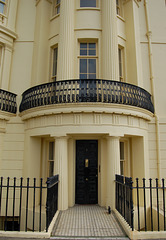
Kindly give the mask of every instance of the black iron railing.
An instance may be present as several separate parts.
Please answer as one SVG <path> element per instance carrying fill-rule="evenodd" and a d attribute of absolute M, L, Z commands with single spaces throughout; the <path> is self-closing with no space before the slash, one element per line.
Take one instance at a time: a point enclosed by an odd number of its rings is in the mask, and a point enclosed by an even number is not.
<path fill-rule="evenodd" d="M 147 91 L 137 86 L 121 82 L 116 81 L 96 79 L 84 80 L 78 79 L 80 80 L 69 80 L 53 82 L 40 85 L 34 87 L 29 89 L 23 93 L 22 97 L 22 101 L 20 107 L 20 112 L 24 111 L 31 108 L 47 105 L 53 104 L 68 103 L 89 102 L 93 102 L 112 103 L 129 105 L 138 107 L 143 108 L 150 111 L 150 112 L 154 113 L 154 109 L 152 101 L 151 96 Z"/>
<path fill-rule="evenodd" d="M 58 189 L 58 182 L 54 183 L 54 187 L 50 186 L 52 183 L 52 178 L 48 178 L 47 185 L 43 183 L 43 179 L 37 180 L 36 178 L 32 179 L 29 178 L 25 179 L 22 178 L 18 179 L 14 178 L 12 179 L 8 177 L 7 179 L 1 177 L 0 182 L 0 208 L 1 230 L 8 231 L 38 231 L 40 232 L 46 230 L 47 231 L 50 223 L 57 209 Z M 50 199 L 52 196 L 55 201 L 53 204 Z M 55 179 L 58 179 L 58 176 L 54 176 Z M 54 203 L 54 209 L 52 206 Z"/>
<path fill-rule="evenodd" d="M 159 181 L 157 178 L 154 180 L 151 179 L 147 180 L 144 177 L 140 182 L 138 178 L 136 180 L 135 186 L 133 187 L 134 193 L 136 199 L 135 201 L 137 212 L 137 218 L 138 226 L 136 226 L 139 232 L 141 229 L 141 223 L 140 219 L 144 219 L 144 225 L 143 230 L 148 231 L 159 231 L 161 230 L 166 231 L 166 225 L 165 200 L 166 202 L 165 196 L 165 192 L 166 188 L 164 179 L 161 180 L 160 184 L 159 186 Z M 143 212 L 140 211 L 141 207 L 143 208 Z M 150 217 L 150 222 L 149 220 Z"/>
<path fill-rule="evenodd" d="M 0 110 L 12 113 L 16 113 L 17 111 L 16 97 L 17 95 L 13 93 L 0 89 Z"/>
<path fill-rule="evenodd" d="M 60 176 L 56 175 L 55 176 L 48 178 L 47 183 L 47 195 L 46 212 L 46 231 L 48 231 L 48 228 L 58 208 L 58 187 L 59 177 Z"/>
<path fill-rule="evenodd" d="M 164 179 L 162 179 L 159 186 L 159 181 L 156 177 L 155 181 L 151 179 L 147 180 L 144 177 L 141 181 L 137 177 L 135 182 L 133 183 L 131 178 L 127 178 L 120 175 L 116 175 L 116 208 L 128 223 L 134 231 L 134 221 L 136 222 L 135 227 L 139 231 L 166 231 L 166 203 L 165 194 L 166 188 Z M 136 216 L 134 218 L 134 205 L 135 209 Z"/>
<path fill-rule="evenodd" d="M 131 227 L 133 232 L 134 229 L 134 210 L 133 206 L 132 185 L 132 178 L 128 178 L 120 175 L 116 175 L 116 208 L 117 210 L 124 218 Z"/>

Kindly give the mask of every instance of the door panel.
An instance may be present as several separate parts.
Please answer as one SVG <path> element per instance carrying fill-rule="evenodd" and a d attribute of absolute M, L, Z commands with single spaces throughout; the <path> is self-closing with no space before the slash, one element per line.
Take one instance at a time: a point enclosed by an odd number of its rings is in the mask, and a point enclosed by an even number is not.
<path fill-rule="evenodd" d="M 76 143 L 76 204 L 94 204 L 98 203 L 98 141 L 96 140 L 77 140 Z"/>

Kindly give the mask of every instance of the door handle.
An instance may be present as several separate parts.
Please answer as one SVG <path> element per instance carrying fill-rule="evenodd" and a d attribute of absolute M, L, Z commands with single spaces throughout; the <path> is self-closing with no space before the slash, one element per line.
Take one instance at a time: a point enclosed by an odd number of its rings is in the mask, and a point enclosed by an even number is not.
<path fill-rule="evenodd" d="M 88 168 L 89 166 L 89 159 L 85 159 L 85 167 Z"/>

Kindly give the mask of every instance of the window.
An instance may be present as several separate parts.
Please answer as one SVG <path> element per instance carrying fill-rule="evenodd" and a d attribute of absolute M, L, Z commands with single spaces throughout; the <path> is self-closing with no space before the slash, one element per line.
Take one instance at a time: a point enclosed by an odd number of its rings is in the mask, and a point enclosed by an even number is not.
<path fill-rule="evenodd" d="M 48 159 L 48 177 L 50 177 L 54 175 L 54 142 L 49 142 L 49 146 Z"/>
<path fill-rule="evenodd" d="M 124 55 L 123 57 L 124 53 L 124 49 L 120 47 L 118 49 L 118 53 L 119 67 L 119 79 L 120 81 L 124 81 Z"/>
<path fill-rule="evenodd" d="M 62 0 L 54 0 L 53 3 L 53 16 L 59 14 L 60 12 L 60 1 Z"/>
<path fill-rule="evenodd" d="M 52 54 L 52 81 L 56 81 L 57 73 L 57 64 L 58 52 L 58 48 L 57 47 L 53 49 Z"/>
<path fill-rule="evenodd" d="M 96 79 L 96 64 L 97 58 L 96 47 L 96 43 L 80 43 L 80 79 Z"/>
<path fill-rule="evenodd" d="M 96 0 L 80 0 L 80 7 L 96 7 Z"/>
<path fill-rule="evenodd" d="M 55 146 L 55 142 L 53 138 L 42 138 L 41 141 L 41 159 L 40 174 L 43 179 L 46 183 L 47 179 L 47 177 L 50 177 L 54 175 L 54 170 L 55 166 L 54 162 Z"/>
<path fill-rule="evenodd" d="M 6 1 L 7 0 L 0 0 L 0 13 L 4 14 L 5 13 Z"/>
<path fill-rule="evenodd" d="M 125 153 L 124 146 L 124 142 L 120 142 L 120 173 L 121 175 L 125 175 Z"/>
<path fill-rule="evenodd" d="M 131 175 L 131 171 L 130 154 L 130 140 L 128 138 L 124 138 L 120 140 L 120 174 L 125 176 L 129 176 Z"/>
<path fill-rule="evenodd" d="M 6 231 L 13 231 L 13 227 L 14 227 L 14 231 L 19 231 L 20 223 L 19 225 L 20 220 L 18 216 L 17 218 L 15 215 L 14 220 L 13 222 L 13 217 L 7 217 L 7 219 L 4 218 L 6 217 L 0 217 L 0 230 L 4 230 L 5 226 L 5 220 L 6 222 Z"/>
<path fill-rule="evenodd" d="M 122 0 L 116 0 L 116 11 L 117 15 L 121 16 L 122 17 L 123 16 L 122 7 Z"/>

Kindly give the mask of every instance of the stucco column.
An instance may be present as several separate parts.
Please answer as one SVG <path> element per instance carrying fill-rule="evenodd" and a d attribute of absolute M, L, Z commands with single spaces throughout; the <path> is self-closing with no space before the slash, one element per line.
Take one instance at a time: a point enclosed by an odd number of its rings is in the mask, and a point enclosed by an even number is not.
<path fill-rule="evenodd" d="M 112 210 L 113 209 L 115 208 L 115 174 L 119 174 L 120 172 L 120 150 L 119 137 L 115 136 L 110 136 L 112 137 L 107 137 L 107 194 L 106 205 L 107 207 L 110 206 Z"/>
<path fill-rule="evenodd" d="M 68 207 L 68 137 L 64 136 L 59 136 L 61 137 L 55 137 L 55 155 L 54 160 L 55 158 L 54 169 L 54 174 L 59 174 L 59 178 L 58 195 L 58 209 L 61 210 L 66 210 Z"/>
<path fill-rule="evenodd" d="M 102 2 L 102 74 L 101 78 L 111 80 L 119 80 L 118 59 L 118 47 L 117 28 L 117 24 L 116 5 L 116 1 L 114 0 L 105 0 L 103 1 Z"/>
<path fill-rule="evenodd" d="M 61 0 L 60 11 L 60 31 L 59 35 L 58 54 L 58 65 L 57 76 L 57 80 L 65 80 L 74 78 L 74 5 L 74 0 L 67 1 L 65 0 Z"/>

